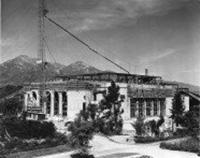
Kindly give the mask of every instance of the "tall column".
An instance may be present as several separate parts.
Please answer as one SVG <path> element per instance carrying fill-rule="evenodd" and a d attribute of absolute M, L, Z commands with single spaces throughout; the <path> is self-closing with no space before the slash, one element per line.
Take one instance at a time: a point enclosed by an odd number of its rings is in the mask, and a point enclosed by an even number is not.
<path fill-rule="evenodd" d="M 157 104 L 157 115 L 160 116 L 160 101 L 158 99 Z"/>
<path fill-rule="evenodd" d="M 58 93 L 59 97 L 59 115 L 61 115 L 62 117 L 63 111 L 63 99 L 62 92 L 60 92 Z"/>
<path fill-rule="evenodd" d="M 42 109 L 43 107 L 43 113 L 46 114 L 47 112 L 47 103 L 45 102 L 44 101 L 43 105 Z"/>
<path fill-rule="evenodd" d="M 27 111 L 28 98 L 28 94 L 26 92 L 24 95 L 24 110 Z"/>
<path fill-rule="evenodd" d="M 143 116 L 146 117 L 146 101 L 144 99 L 143 106 Z"/>
<path fill-rule="evenodd" d="M 37 98 L 36 105 L 39 106 L 40 106 L 40 94 L 38 89 L 36 92 Z"/>
<path fill-rule="evenodd" d="M 154 116 L 154 103 L 155 102 L 151 101 L 151 114 L 149 115 Z"/>
<path fill-rule="evenodd" d="M 50 112 L 50 116 L 53 117 L 54 115 L 54 106 L 55 98 L 54 94 L 55 96 L 54 91 L 50 91 L 51 97 L 50 95 L 51 99 Z"/>

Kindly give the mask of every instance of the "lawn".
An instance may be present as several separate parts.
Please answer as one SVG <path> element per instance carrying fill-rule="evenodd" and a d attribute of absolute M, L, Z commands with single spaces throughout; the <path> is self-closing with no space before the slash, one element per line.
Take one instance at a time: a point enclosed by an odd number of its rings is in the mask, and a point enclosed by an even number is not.
<path fill-rule="evenodd" d="M 64 152 L 67 152 L 72 150 L 73 149 L 66 145 L 58 145 L 60 146 L 45 148 L 39 149 L 26 151 L 24 152 L 19 152 L 10 154 L 5 156 L 5 158 L 31 158 L 37 156 L 41 156 L 53 154 Z"/>

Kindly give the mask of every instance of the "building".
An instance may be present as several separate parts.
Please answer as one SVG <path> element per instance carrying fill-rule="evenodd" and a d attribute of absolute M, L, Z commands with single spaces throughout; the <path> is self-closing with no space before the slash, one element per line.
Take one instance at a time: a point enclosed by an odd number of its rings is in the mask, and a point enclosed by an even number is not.
<path fill-rule="evenodd" d="M 154 119 L 158 119 L 160 115 L 164 116 L 165 120 L 165 124 L 166 128 L 172 128 L 172 122 L 169 116 L 171 115 L 170 110 L 172 107 L 172 100 L 177 87 L 176 85 L 171 84 L 167 84 L 163 82 L 160 76 L 139 75 L 133 74 L 129 74 L 109 72 L 101 72 L 103 73 L 87 74 L 76 75 L 66 76 L 57 76 L 54 81 L 50 81 L 45 84 L 45 88 L 41 83 L 33 83 L 24 87 L 25 91 L 24 104 L 30 118 L 35 119 L 45 118 L 52 120 L 56 118 L 60 118 L 67 121 L 74 119 L 81 109 L 85 109 L 89 103 L 97 104 L 103 97 L 103 93 L 106 93 L 107 88 L 110 86 L 110 82 L 113 81 L 120 87 L 120 94 L 123 99 L 122 108 L 124 109 L 123 118 L 125 122 L 131 122 L 139 116 L 144 116 L 147 120 Z M 186 110 L 190 109 L 189 108 L 189 97 L 185 96 L 183 97 Z M 41 88 L 46 96 L 42 101 L 41 94 Z"/>

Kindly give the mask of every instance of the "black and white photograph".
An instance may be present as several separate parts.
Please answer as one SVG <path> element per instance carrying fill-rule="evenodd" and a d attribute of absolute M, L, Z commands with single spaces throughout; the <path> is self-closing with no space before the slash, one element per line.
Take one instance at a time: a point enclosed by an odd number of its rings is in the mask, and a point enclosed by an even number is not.
<path fill-rule="evenodd" d="M 0 16 L 0 158 L 200 158 L 200 13 L 200 0 L 0 0 L 1 11 Z"/>

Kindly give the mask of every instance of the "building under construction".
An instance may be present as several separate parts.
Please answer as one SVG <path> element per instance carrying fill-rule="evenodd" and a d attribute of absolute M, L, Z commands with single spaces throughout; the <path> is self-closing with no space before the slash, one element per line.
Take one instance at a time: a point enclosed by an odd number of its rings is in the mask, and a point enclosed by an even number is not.
<path fill-rule="evenodd" d="M 158 119 L 160 115 L 164 116 L 165 120 L 165 127 L 171 127 L 171 119 L 168 118 L 171 114 L 170 110 L 172 107 L 172 99 L 176 90 L 176 85 L 163 84 L 161 77 L 157 76 L 141 75 L 120 73 L 108 72 L 103 72 L 101 73 L 88 74 L 65 76 L 57 76 L 54 81 L 50 81 L 46 83 L 45 88 L 43 92 L 46 95 L 45 100 L 42 101 L 41 94 L 41 89 L 42 83 L 33 83 L 30 85 L 25 86 L 25 101 L 24 99 L 25 106 L 30 118 L 35 119 L 43 119 L 54 120 L 58 119 L 58 118 L 67 122 L 68 121 L 73 120 L 80 111 L 81 110 L 86 108 L 90 103 L 97 104 L 103 99 L 103 95 L 106 91 L 110 85 L 111 81 L 115 81 L 115 82 L 120 88 L 120 97 L 123 98 L 122 107 L 125 110 L 122 116 L 125 122 L 134 121 L 138 116 L 142 116 L 148 119 Z M 190 109 L 189 108 L 189 97 L 185 96 L 183 97 L 186 110 Z"/>
<path fill-rule="evenodd" d="M 113 64 L 126 73 L 105 72 L 90 74 L 85 74 L 66 76 L 57 76 L 55 80 L 46 82 L 45 80 L 45 76 L 43 76 L 43 81 L 39 83 L 32 83 L 24 87 L 25 91 L 24 104 L 25 109 L 28 113 L 30 118 L 35 119 L 52 119 L 59 118 L 63 120 L 71 120 L 75 118 L 76 114 L 80 112 L 80 110 L 85 109 L 90 103 L 97 104 L 102 99 L 104 94 L 112 81 L 114 81 L 120 88 L 120 94 L 124 101 L 122 103 L 122 108 L 124 109 L 123 118 L 126 121 L 131 121 L 139 116 L 143 116 L 149 119 L 157 119 L 161 115 L 169 120 L 165 126 L 170 126 L 171 123 L 169 117 L 172 104 L 172 99 L 176 89 L 176 85 L 168 84 L 164 84 L 161 77 L 157 76 L 150 76 L 147 71 L 145 75 L 131 74 L 124 68 L 110 59 L 106 57 L 68 30 L 47 16 L 48 11 L 45 8 L 44 0 L 39 0 L 39 6 L 40 46 L 39 57 L 42 63 L 42 70 L 44 71 L 46 62 L 44 48 L 45 43 L 44 26 L 44 20 L 46 20 L 54 25 L 72 37 L 91 52 L 102 57 L 109 62 Z M 184 101 L 187 110 L 189 107 L 189 98 L 185 96 Z"/>

